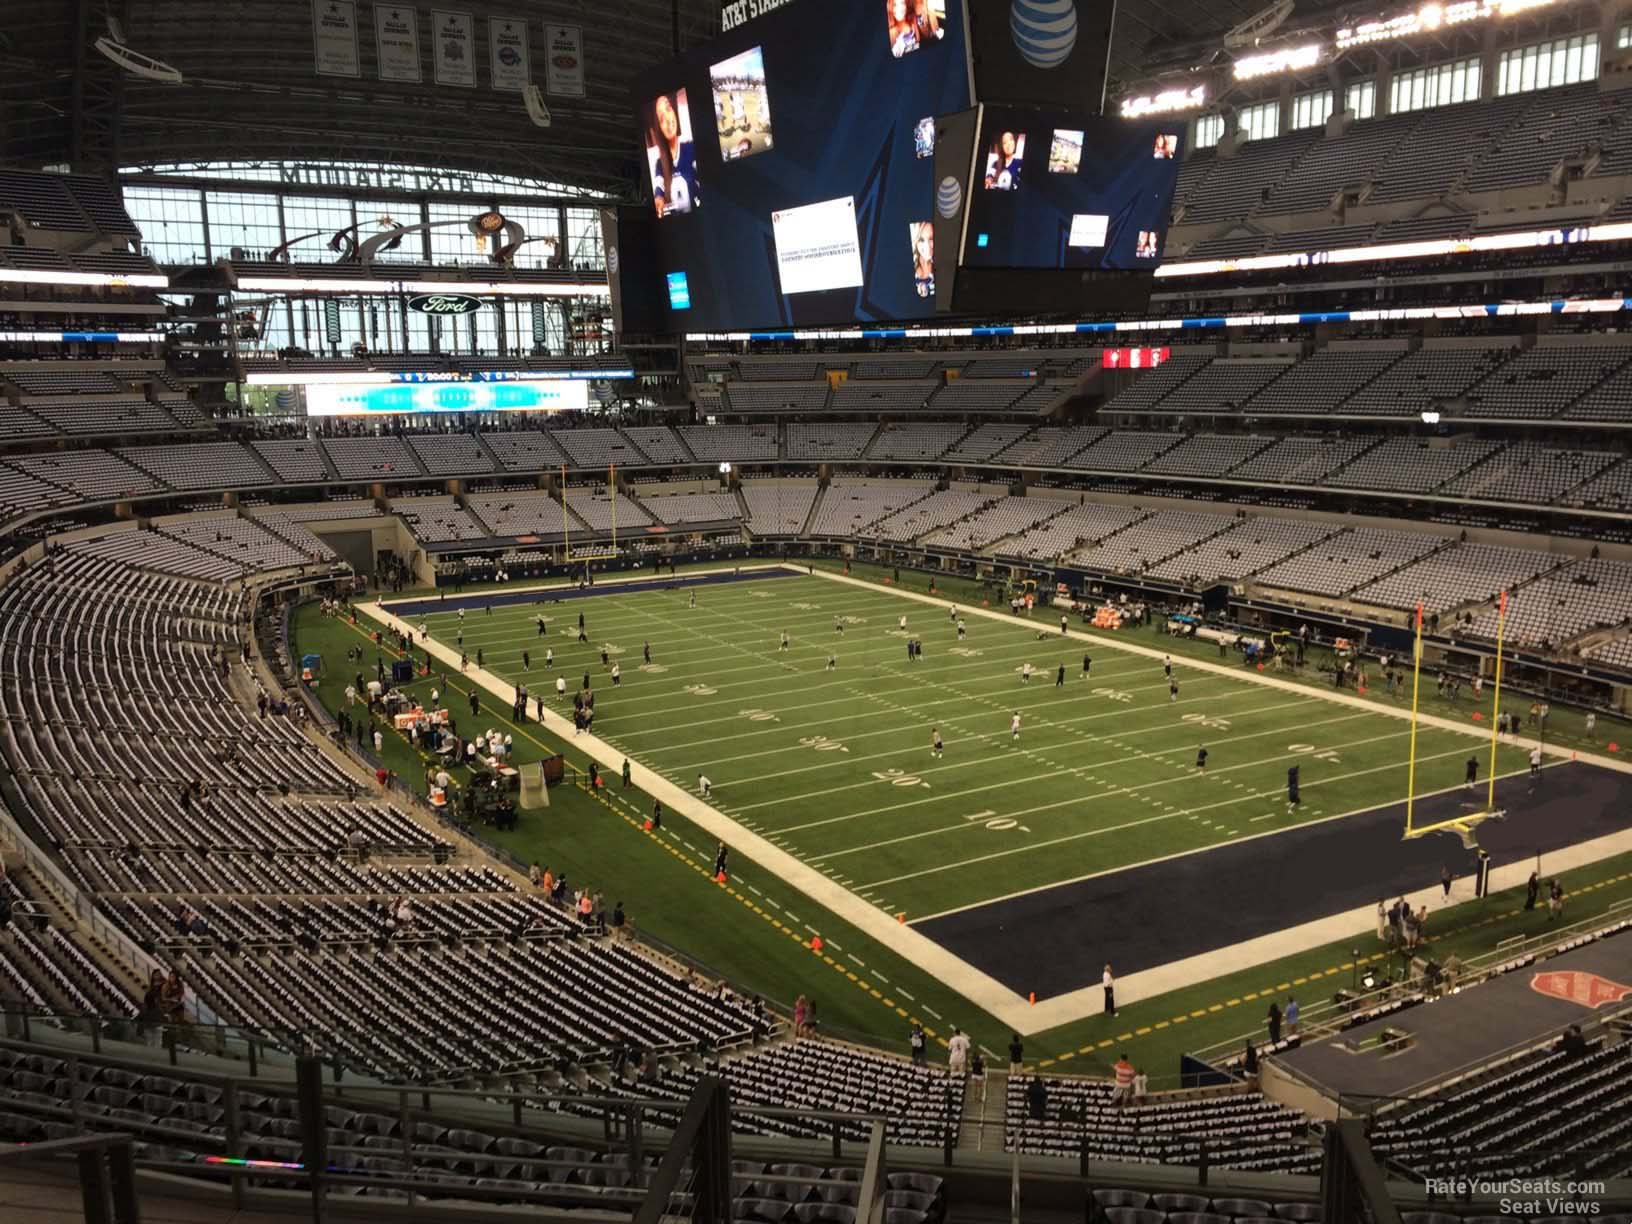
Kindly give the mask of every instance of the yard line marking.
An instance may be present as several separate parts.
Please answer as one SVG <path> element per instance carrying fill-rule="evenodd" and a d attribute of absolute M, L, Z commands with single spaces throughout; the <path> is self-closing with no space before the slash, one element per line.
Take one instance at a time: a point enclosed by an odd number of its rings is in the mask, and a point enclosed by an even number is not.
<path fill-rule="evenodd" d="M 987 791 L 1012 789 L 1013 781 L 1006 780 L 982 786 L 962 789 L 954 796 L 943 795 L 909 801 L 849 814 L 778 828 L 777 833 L 781 835 L 816 827 L 879 815 L 925 804 L 945 801 L 949 798 L 961 798 Z M 1191 750 L 1186 743 L 1167 749 L 1155 750 L 1124 757 L 1092 762 L 1085 765 L 1032 776 L 1027 780 L 1032 782 L 1074 774 L 1093 768 L 1105 768 L 1134 761 L 1158 758 L 1173 752 L 1187 752 Z M 801 798 L 810 798 L 864 786 L 878 786 L 875 779 L 821 791 L 806 792 Z M 1287 728 L 1278 726 L 1268 730 L 1213 742 L 1224 743 L 1253 738 L 1267 734 L 1283 733 Z M 1306 727 L 1349 721 L 1360 715 L 1348 714 L 1315 723 L 1304 723 Z M 1286 759 L 1272 757 L 1214 771 L 1223 773 L 1228 769 L 1252 768 L 1263 764 L 1265 760 Z M 1062 803 L 1082 802 L 1085 798 L 1104 797 L 1103 796 L 1074 796 Z M 1166 781 L 1187 780 L 1193 776 L 1188 772 Z M 1051 804 L 1039 809 L 1026 809 L 1027 813 L 1063 805 Z M 789 807 L 789 800 L 775 801 L 782 807 Z M 758 806 L 770 806 L 770 804 L 746 805 L 744 810 Z M 987 764 L 983 759 L 974 764 Z M 1365 739 L 1356 743 L 1373 742 Z M 1105 794 L 1122 793 L 1114 790 Z M 1023 813 L 1007 813 L 1007 815 L 1019 815 Z"/>
<path fill-rule="evenodd" d="M 1000 858 L 1107 834 L 1171 819 L 1168 815 L 1160 814 L 1104 828 L 1085 831 L 981 855 L 954 863 L 937 866 L 871 882 L 870 887 L 876 887 L 968 866 Z M 856 848 L 856 852 L 873 849 L 886 845 L 968 828 L 966 824 L 961 824 L 908 835 L 869 846 Z M 1384 765 L 1318 780 L 1307 784 L 1312 787 L 1351 778 L 1398 768 L 1398 762 L 1390 762 Z M 1419 760 L 1430 760 L 1459 755 L 1467 749 L 1460 748 L 1447 752 L 1419 758 Z M 1233 805 L 1237 801 L 1233 799 L 1210 805 L 1197 810 Z M 1374 737 L 1378 739 L 1395 737 L 1409 732 L 1399 732 L 1392 736 Z M 1176 779 L 1143 785 L 1165 785 Z M 1028 814 L 1039 809 L 1033 808 L 1012 815 Z M 1111 792 L 1110 795 L 1094 796 L 1098 798 L 1106 798 L 1122 792 Z M 1063 804 L 1050 804 L 1043 807 L 1057 807 Z M 1372 805 L 1368 810 L 1387 805 Z M 1081 802 L 1079 798 L 1065 802 Z M 1265 794 L 1275 794 L 1279 791 L 1270 791 Z M 837 853 L 853 853 L 848 850 Z M 1288 759 L 1284 757 L 1271 759 Z M 828 857 L 838 857 L 834 854 Z"/>
<path fill-rule="evenodd" d="M 926 1015 L 938 1020 L 943 1018 L 940 1014 L 926 1005 L 923 1009 Z"/>
<path fill-rule="evenodd" d="M 968 903 L 942 911 L 918 916 L 913 923 L 922 923 L 990 905 L 997 904 L 1051 889 L 1079 883 L 1124 871 L 1130 871 L 1221 848 L 1225 843 L 1217 843 L 1207 847 L 1183 849 L 1141 861 L 1095 871 L 1070 878 L 1034 886 L 985 900 Z M 1371 804 L 1301 824 L 1297 828 L 1307 828 L 1320 824 L 1342 820 L 1374 811 L 1390 804 Z M 1423 799 L 1450 793 L 1460 789 L 1458 784 L 1433 791 L 1419 793 L 1418 798 Z M 1284 830 L 1266 830 L 1241 840 L 1250 841 L 1279 836 Z M 1521 776 L 1528 771 L 1523 767 L 1498 776 L 1499 780 Z M 1439 756 L 1459 756 L 1464 749 L 1458 749 Z M 1135 823 L 1151 823 L 1147 820 Z"/>

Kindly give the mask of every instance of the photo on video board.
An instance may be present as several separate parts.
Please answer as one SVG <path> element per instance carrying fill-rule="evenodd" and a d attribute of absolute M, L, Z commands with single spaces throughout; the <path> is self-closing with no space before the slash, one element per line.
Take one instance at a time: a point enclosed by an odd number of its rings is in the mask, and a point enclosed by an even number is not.
<path fill-rule="evenodd" d="M 992 143 L 988 155 L 983 185 L 989 190 L 1013 190 L 1019 187 L 1024 156 L 1026 138 L 1025 134 L 1012 131 L 1003 131 Z"/>
<path fill-rule="evenodd" d="M 935 293 L 934 270 L 934 242 L 933 223 L 927 220 L 914 222 L 909 225 L 915 287 L 919 298 L 933 298 Z"/>
<path fill-rule="evenodd" d="M 887 20 L 891 54 L 898 58 L 935 43 L 945 35 L 946 0 L 884 0 Z"/>
<path fill-rule="evenodd" d="M 1083 130 L 1053 129 L 1048 169 L 1050 174 L 1076 174 L 1080 168 L 1084 136 Z"/>
<path fill-rule="evenodd" d="M 1155 159 L 1161 160 L 1172 159 L 1176 154 L 1178 138 L 1176 133 L 1162 133 L 1155 136 L 1153 155 Z"/>
<path fill-rule="evenodd" d="M 672 93 L 661 94 L 645 107 L 646 147 L 656 212 L 660 218 L 690 213 L 700 205 L 696 156 L 686 90 L 682 88 Z"/>
<path fill-rule="evenodd" d="M 919 120 L 915 126 L 914 133 L 914 141 L 915 157 L 921 159 L 933 156 L 935 141 L 935 121 L 933 117 L 926 117 Z"/>
<path fill-rule="evenodd" d="M 762 47 L 755 47 L 711 66 L 710 71 L 717 130 L 722 160 L 729 161 L 762 153 L 773 148 L 771 119 Z"/>
<path fill-rule="evenodd" d="M 1158 248 L 1159 235 L 1157 231 L 1140 230 L 1138 234 L 1136 249 L 1136 258 L 1157 258 Z"/>

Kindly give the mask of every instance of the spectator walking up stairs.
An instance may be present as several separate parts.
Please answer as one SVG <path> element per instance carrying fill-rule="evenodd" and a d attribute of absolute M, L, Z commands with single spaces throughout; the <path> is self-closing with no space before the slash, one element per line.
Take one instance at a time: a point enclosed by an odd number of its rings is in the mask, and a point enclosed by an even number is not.
<path fill-rule="evenodd" d="M 1008 1072 L 988 1067 L 983 1080 L 968 1080 L 965 1090 L 958 1140 L 960 1149 L 1003 1152 L 1005 1136 L 1005 1104 L 1007 1096 Z"/>

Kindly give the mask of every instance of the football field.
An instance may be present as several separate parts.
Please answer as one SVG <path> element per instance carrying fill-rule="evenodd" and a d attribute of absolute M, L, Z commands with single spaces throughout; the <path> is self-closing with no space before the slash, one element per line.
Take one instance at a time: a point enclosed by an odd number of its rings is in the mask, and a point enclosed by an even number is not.
<path fill-rule="evenodd" d="M 593 734 L 694 795 L 706 774 L 713 808 L 879 909 L 913 923 L 1116 870 L 1258 837 L 1272 856 L 1274 833 L 1403 801 L 1411 732 L 1407 721 L 1319 687 L 1264 684 L 1239 659 L 1174 653 L 1170 680 L 1160 655 L 1168 639 L 1149 630 L 1061 635 L 1057 612 L 999 620 L 967 613 L 962 639 L 948 607 L 817 576 L 767 574 L 697 586 L 602 587 L 586 597 L 407 615 L 408 621 L 497 676 L 571 714 L 554 696 L 556 676 L 566 677 L 569 699 L 587 677 L 596 695 Z M 1481 785 L 1466 795 L 1466 811 L 1482 808 L 1489 746 L 1472 723 L 1468 734 L 1426 724 L 1417 730 L 1417 793 L 1460 789 L 1468 757 L 1477 757 Z M 1523 771 L 1524 751 L 1502 747 L 1497 772 Z M 1287 770 L 1301 770 L 1301 805 L 1287 805 Z M 622 673 L 614 686 L 602 649 Z M 922 642 L 921 656 L 909 657 L 908 640 Z M 589 641 L 576 641 L 581 612 Z"/>

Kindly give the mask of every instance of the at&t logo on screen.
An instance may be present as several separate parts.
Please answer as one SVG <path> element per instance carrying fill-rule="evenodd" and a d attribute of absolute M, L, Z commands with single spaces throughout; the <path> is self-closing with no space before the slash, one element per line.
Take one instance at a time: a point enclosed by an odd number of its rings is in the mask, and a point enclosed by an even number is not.
<path fill-rule="evenodd" d="M 1062 65 L 1071 55 L 1078 34 L 1078 18 L 1073 0 L 1012 0 L 1010 25 L 1013 41 L 1022 58 L 1035 67 L 1047 70 Z"/>
<path fill-rule="evenodd" d="M 936 208 L 941 217 L 949 220 L 956 216 L 962 202 L 962 190 L 956 176 L 948 175 L 941 180 L 936 195 Z"/>

